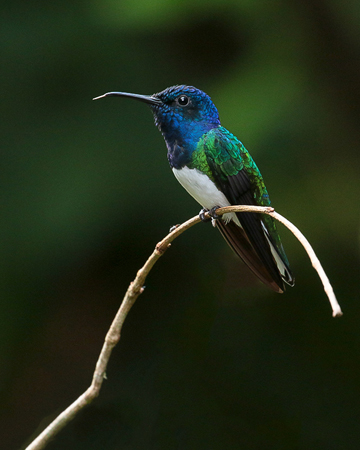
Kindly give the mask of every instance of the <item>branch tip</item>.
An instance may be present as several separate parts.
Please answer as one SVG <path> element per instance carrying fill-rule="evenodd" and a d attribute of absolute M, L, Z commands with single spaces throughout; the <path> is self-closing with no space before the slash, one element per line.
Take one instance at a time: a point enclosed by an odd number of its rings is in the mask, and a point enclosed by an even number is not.
<path fill-rule="evenodd" d="M 339 317 L 343 316 L 343 313 L 341 309 L 337 309 L 339 310 L 334 310 L 332 315 L 335 319 L 335 317 Z"/>

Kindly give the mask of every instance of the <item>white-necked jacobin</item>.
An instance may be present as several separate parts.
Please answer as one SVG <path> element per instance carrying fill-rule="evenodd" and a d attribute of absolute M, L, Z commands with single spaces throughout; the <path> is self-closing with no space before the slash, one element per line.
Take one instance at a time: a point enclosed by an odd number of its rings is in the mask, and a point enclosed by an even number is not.
<path fill-rule="evenodd" d="M 217 207 L 233 205 L 248 205 L 271 206 L 270 199 L 260 171 L 249 153 L 240 141 L 221 125 L 217 109 L 208 95 L 195 87 L 177 84 L 151 96 L 120 92 L 110 92 L 96 98 L 117 96 L 133 98 L 148 104 L 153 112 L 155 123 L 164 137 L 167 148 L 168 161 L 177 180 L 202 207 L 212 213 L 213 221 L 229 245 L 249 267 L 268 287 L 281 294 L 285 289 L 284 282 L 293 287 L 294 279 L 273 218 L 265 214 L 249 213 L 228 213 L 217 219 L 214 213 Z M 204 209 L 199 214 L 204 220 Z"/>

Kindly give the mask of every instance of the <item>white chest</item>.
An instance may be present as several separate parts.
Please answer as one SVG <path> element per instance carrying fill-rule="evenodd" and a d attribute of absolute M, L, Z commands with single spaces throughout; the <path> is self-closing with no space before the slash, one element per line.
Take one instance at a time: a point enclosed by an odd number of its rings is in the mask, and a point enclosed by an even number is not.
<path fill-rule="evenodd" d="M 185 189 L 200 205 L 209 210 L 215 206 L 223 207 L 230 206 L 230 203 L 226 197 L 207 176 L 196 169 L 190 169 L 186 167 L 179 170 L 174 168 L 172 169 L 175 176 L 179 182 Z M 234 213 L 224 214 L 225 221 L 233 220 L 238 224 L 238 219 Z"/>

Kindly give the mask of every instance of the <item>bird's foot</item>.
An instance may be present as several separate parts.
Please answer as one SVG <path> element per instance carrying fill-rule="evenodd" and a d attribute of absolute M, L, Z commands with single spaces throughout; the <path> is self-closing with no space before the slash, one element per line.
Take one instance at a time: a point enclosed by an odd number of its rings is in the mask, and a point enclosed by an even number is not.
<path fill-rule="evenodd" d="M 221 216 L 217 214 L 216 215 L 216 210 L 220 208 L 219 206 L 215 206 L 208 212 L 212 219 L 213 220 L 217 220 L 221 218 Z"/>
<path fill-rule="evenodd" d="M 204 208 L 199 212 L 199 216 L 202 221 L 205 222 L 211 221 L 213 222 L 221 218 L 222 217 L 218 215 L 217 216 L 216 211 L 219 207 L 220 206 L 215 206 L 209 210 L 205 208 Z M 205 213 L 208 213 L 209 218 L 205 216 Z"/>
<path fill-rule="evenodd" d="M 206 217 L 205 214 L 209 212 L 209 210 L 205 208 L 203 208 L 199 213 L 199 218 L 200 218 L 202 222 L 209 222 L 211 219 L 211 217 Z"/>

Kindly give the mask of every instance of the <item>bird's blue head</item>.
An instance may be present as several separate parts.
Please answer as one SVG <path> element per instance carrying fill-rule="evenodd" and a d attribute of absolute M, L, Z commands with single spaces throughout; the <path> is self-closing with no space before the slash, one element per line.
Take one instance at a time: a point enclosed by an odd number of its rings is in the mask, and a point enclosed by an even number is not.
<path fill-rule="evenodd" d="M 153 97 L 159 99 L 161 103 L 150 105 L 154 115 L 155 122 L 168 144 L 176 142 L 182 145 L 191 147 L 196 144 L 202 135 L 211 129 L 220 126 L 219 115 L 217 109 L 209 96 L 202 91 L 194 87 L 181 85 L 182 86 L 173 86 L 153 95 Z"/>
<path fill-rule="evenodd" d="M 175 85 L 150 96 L 126 93 L 122 92 L 110 92 L 97 98 L 108 96 L 120 96 L 133 98 L 149 104 L 155 117 L 155 122 L 165 139 L 168 149 L 176 144 L 181 146 L 191 153 L 196 147 L 197 143 L 203 134 L 212 129 L 220 126 L 220 122 L 218 112 L 210 97 L 204 92 L 192 86 L 180 85 Z"/>

